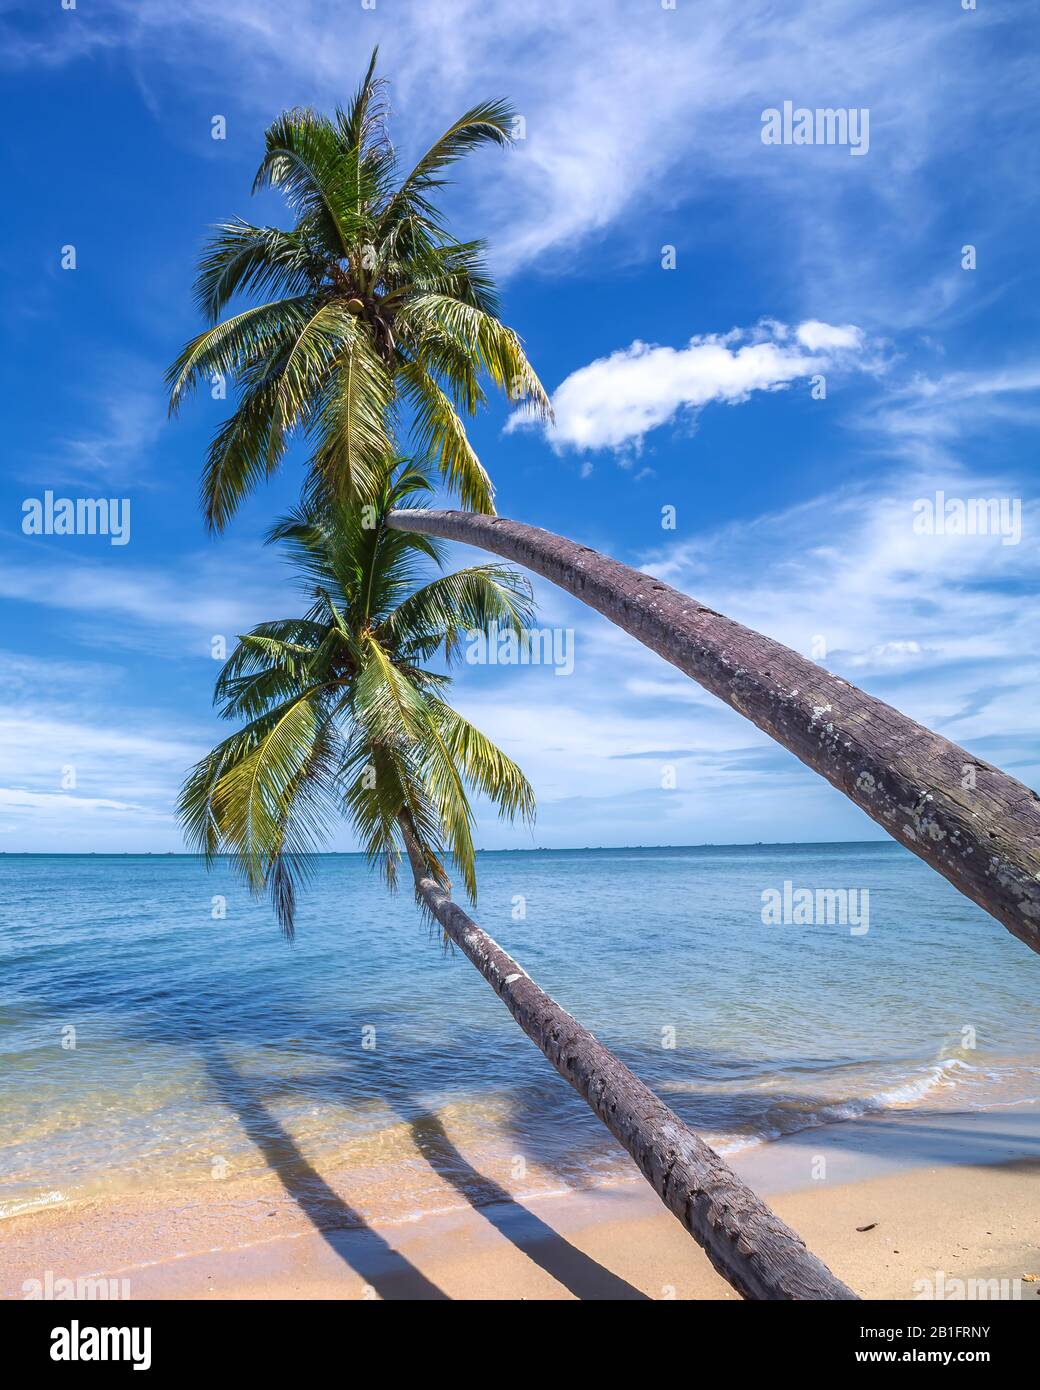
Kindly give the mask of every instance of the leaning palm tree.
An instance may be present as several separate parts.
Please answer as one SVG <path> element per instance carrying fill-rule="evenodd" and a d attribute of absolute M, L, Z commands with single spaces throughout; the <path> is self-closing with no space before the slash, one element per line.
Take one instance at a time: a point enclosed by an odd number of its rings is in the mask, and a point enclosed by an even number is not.
<path fill-rule="evenodd" d="M 283 194 L 296 221 L 290 230 L 233 220 L 218 227 L 199 263 L 195 299 L 212 325 L 188 343 L 167 373 L 172 411 L 203 381 L 229 380 L 237 392 L 237 406 L 212 439 L 202 482 L 202 505 L 210 529 L 223 530 L 245 495 L 277 469 L 294 434 L 306 438 L 309 457 L 308 492 L 311 499 L 373 499 L 406 428 L 417 451 L 434 457 L 443 480 L 470 510 L 493 511 L 493 488 L 467 437 L 463 418 L 484 402 L 487 379 L 537 414 L 548 415 L 550 405 L 515 332 L 500 321 L 494 284 L 483 262 L 483 243 L 451 237 L 434 199 L 452 165 L 483 144 L 508 145 L 513 110 L 503 101 L 482 102 L 457 119 L 402 178 L 388 134 L 385 94 L 373 55 L 365 77 L 351 104 L 330 118 L 305 108 L 286 111 L 270 125 L 253 192 L 272 187 Z M 237 295 L 263 296 L 263 301 L 222 317 Z"/>
<path fill-rule="evenodd" d="M 743 626 L 643 571 L 635 570 L 574 541 L 524 523 L 457 512 L 415 510 L 387 518 L 387 525 L 484 549 L 548 579 L 612 621 L 731 706 L 834 785 L 909 850 L 924 860 L 1034 951 L 1040 953 L 1040 796 L 1031 788 L 778 642 Z"/>
<path fill-rule="evenodd" d="M 477 890 L 468 787 L 478 789 L 510 817 L 533 814 L 533 791 L 517 765 L 447 703 L 448 672 L 429 669 L 436 656 L 452 661 L 471 634 L 523 630 L 532 620 L 530 588 L 518 572 L 492 563 L 440 574 L 419 585 L 421 567 L 440 560 L 437 543 L 419 533 L 386 525 L 390 515 L 405 517 L 432 484 L 424 467 L 402 461 L 385 481 L 375 506 L 343 502 L 318 512 L 302 510 L 275 526 L 270 537 L 289 546 L 306 584 L 310 604 L 302 617 L 263 624 L 241 638 L 217 681 L 217 698 L 225 715 L 244 724 L 199 763 L 185 783 L 179 804 L 189 841 L 208 858 L 230 852 L 256 892 L 270 892 L 284 932 L 293 933 L 298 887 L 325 829 L 342 812 L 392 887 L 405 857 L 411 867 L 417 899 L 490 984 L 522 1028 L 634 1158 L 644 1175 L 725 1277 L 748 1298 L 846 1299 L 854 1296 L 667 1106 L 616 1057 L 556 1003 L 450 898 L 449 858 L 472 898 Z"/>
<path fill-rule="evenodd" d="M 504 518 L 414 509 L 385 517 L 388 527 L 483 548 L 541 575 L 598 611 L 709 690 L 822 775 L 917 855 L 1037 953 L 1040 949 L 1040 798 L 1031 788 L 782 645 L 732 620 L 658 580 L 562 536 Z M 714 1265 L 745 1297 L 843 1299 L 855 1296 L 803 1248 L 794 1236 L 642 1083 L 534 985 L 510 957 L 449 899 L 411 850 L 417 889 L 430 910 L 503 998 L 516 1020 L 628 1150 L 659 1194 L 708 1253 Z"/>

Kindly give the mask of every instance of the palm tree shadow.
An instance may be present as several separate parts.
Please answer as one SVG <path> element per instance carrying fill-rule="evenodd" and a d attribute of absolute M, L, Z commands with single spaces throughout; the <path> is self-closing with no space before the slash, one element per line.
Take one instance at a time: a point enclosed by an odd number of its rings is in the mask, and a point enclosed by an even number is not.
<path fill-rule="evenodd" d="M 455 1146 L 437 1115 L 427 1111 L 408 1120 L 414 1143 L 427 1161 L 491 1225 L 580 1300 L 649 1300 L 648 1296 L 573 1245 L 516 1199 L 495 1180 L 476 1170 Z"/>
<path fill-rule="evenodd" d="M 224 1049 L 212 1042 L 204 1050 L 205 1067 L 217 1095 L 239 1118 L 249 1138 L 258 1147 L 288 1193 L 333 1251 L 387 1299 L 443 1299 L 448 1296 L 366 1224 L 362 1216 L 331 1188 L 257 1094 L 257 1088 L 235 1068 Z M 648 1300 L 647 1295 L 588 1256 L 512 1196 L 499 1182 L 474 1168 L 454 1144 L 437 1115 L 399 1099 L 397 1109 L 408 1124 L 416 1147 L 426 1160 L 495 1230 L 580 1300 Z M 327 1089 L 328 1077 L 315 1078 L 318 1094 Z M 295 1086 L 308 1090 L 310 1078 L 299 1078 Z"/>
<path fill-rule="evenodd" d="M 245 1077 L 238 1073 L 221 1047 L 212 1044 L 205 1049 L 205 1067 L 219 1098 L 238 1116 L 249 1138 L 260 1150 L 284 1188 L 333 1251 L 385 1299 L 404 1300 L 445 1300 L 448 1296 L 366 1223 L 361 1215 L 340 1197 L 308 1162 L 294 1141 L 261 1101 Z"/>

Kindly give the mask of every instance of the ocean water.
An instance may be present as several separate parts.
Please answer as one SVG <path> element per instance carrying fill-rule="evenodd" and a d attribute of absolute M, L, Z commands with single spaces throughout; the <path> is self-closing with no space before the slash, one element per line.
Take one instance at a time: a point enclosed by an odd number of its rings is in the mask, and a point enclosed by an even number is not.
<path fill-rule="evenodd" d="M 409 891 L 391 897 L 359 856 L 322 856 L 301 906 L 296 945 L 284 944 L 266 904 L 254 902 L 226 863 L 210 871 L 191 856 L 1 856 L 0 866 L 0 1216 L 128 1192 L 184 1192 L 222 1178 L 228 1190 L 293 1163 L 317 1182 L 334 1171 L 367 1221 L 411 1218 L 439 1200 L 435 1169 L 471 1200 L 620 1181 L 633 1171 L 613 1140 L 522 1033 L 473 967 L 422 924 Z M 904 1107 L 962 1110 L 1022 1104 L 1040 1098 L 1040 960 L 900 846 L 884 843 L 484 853 L 476 917 L 559 1002 L 611 1046 L 691 1125 L 727 1154 L 806 1127 Z M 791 886 L 869 892 L 868 931 L 837 923 L 764 925 L 761 895 Z"/>

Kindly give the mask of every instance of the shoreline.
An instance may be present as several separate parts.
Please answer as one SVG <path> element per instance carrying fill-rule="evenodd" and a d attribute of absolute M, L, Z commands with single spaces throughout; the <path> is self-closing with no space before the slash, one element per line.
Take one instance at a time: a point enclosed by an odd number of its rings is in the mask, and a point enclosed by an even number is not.
<path fill-rule="evenodd" d="M 306 1173 L 307 1185 L 279 1173 L 280 1200 L 268 1184 L 246 1184 L 230 1195 L 203 1188 L 156 1200 L 145 1194 L 43 1209 L 0 1222 L 0 1298 L 26 1298 L 24 1286 L 80 1279 L 112 1280 L 113 1296 L 136 1298 L 248 1298 L 733 1299 L 737 1297 L 633 1168 L 631 1181 L 520 1197 L 497 1186 L 486 1204 L 465 1203 L 446 1180 L 443 1207 L 394 1222 L 365 1224 L 355 1209 L 357 1171 Z M 1040 1105 L 968 1112 L 902 1111 L 808 1129 L 732 1157 L 731 1164 L 832 1269 L 863 1297 L 912 1299 L 933 1288 L 957 1291 L 957 1280 L 1007 1281 L 1005 1295 L 1028 1301 L 1040 1292 L 1040 1255 Z"/>

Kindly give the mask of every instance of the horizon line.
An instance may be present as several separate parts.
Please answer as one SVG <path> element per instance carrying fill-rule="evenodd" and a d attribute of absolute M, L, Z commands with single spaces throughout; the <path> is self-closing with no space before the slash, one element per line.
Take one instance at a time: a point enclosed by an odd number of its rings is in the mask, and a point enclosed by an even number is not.
<path fill-rule="evenodd" d="M 491 849 L 479 848 L 474 852 L 482 854 L 548 853 L 578 853 L 626 850 L 669 850 L 781 848 L 884 845 L 899 845 L 893 838 L 886 836 L 867 840 L 789 841 L 721 842 L 702 842 L 694 844 L 645 844 L 562 846 L 540 846 Z M 147 857 L 205 859 L 204 854 L 188 851 L 57 851 L 48 850 L 26 851 L 0 850 L 0 857 L 49 857 L 79 858 L 88 857 Z M 366 859 L 365 851 L 326 851 L 314 851 L 303 858 L 352 857 Z M 212 854 L 211 859 L 235 859 L 233 853 Z"/>

